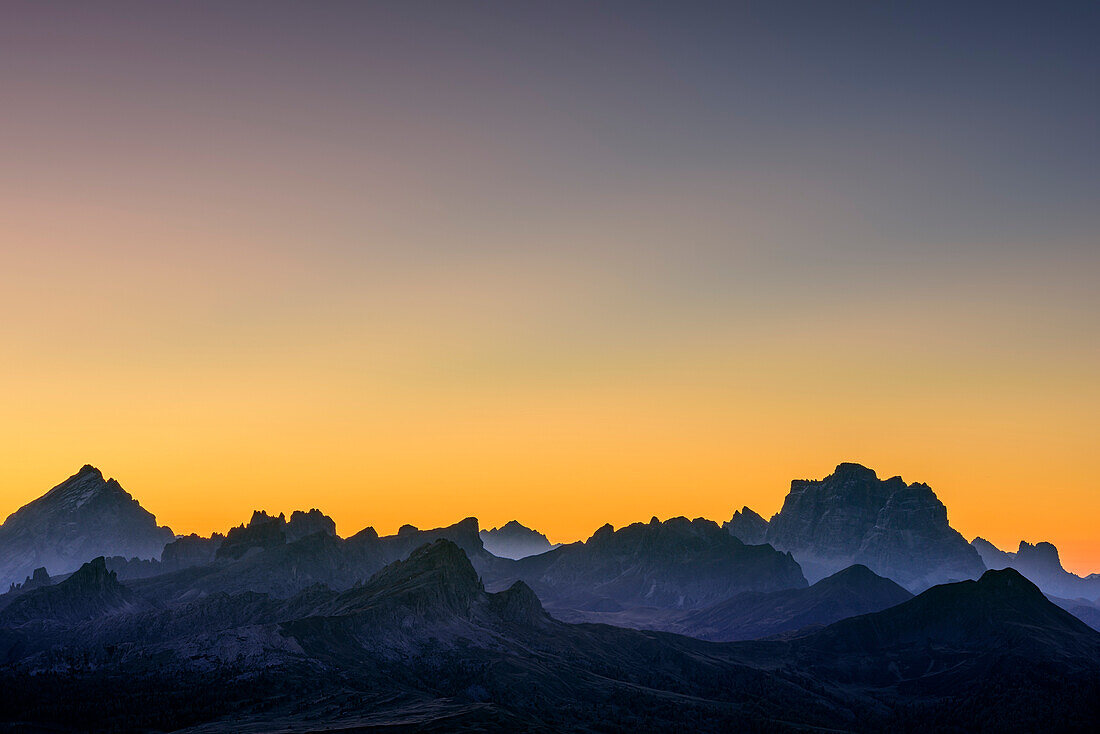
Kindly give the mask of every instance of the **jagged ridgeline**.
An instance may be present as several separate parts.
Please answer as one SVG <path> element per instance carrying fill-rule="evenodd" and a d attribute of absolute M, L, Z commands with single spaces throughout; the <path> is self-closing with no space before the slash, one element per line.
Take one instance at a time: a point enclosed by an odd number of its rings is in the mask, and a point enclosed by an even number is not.
<path fill-rule="evenodd" d="M 974 724 L 1017 731 L 1084 729 L 1100 712 L 1100 635 L 1055 605 L 1015 570 L 989 571 L 978 580 L 936 587 L 893 607 L 771 640 L 726 644 L 602 625 L 570 624 L 553 619 L 524 581 L 491 593 L 463 548 L 444 538 L 421 546 L 344 592 L 314 585 L 284 599 L 253 592 L 207 594 L 165 605 L 122 583 L 97 558 L 57 585 L 28 591 L 0 612 L 0 637 L 6 657 L 0 668 L 0 720 L 29 726 L 34 723 L 85 730 L 124 726 L 141 730 L 209 726 L 201 731 L 344 730 L 386 726 L 399 730 L 478 731 L 583 731 L 600 730 L 691 731 L 924 728 Z M 855 578 L 883 581 L 859 567 L 829 582 L 843 587 Z M 101 693 L 109 685 L 109 705 Z"/>
<path fill-rule="evenodd" d="M 1050 544 L 1021 544 L 1018 553 L 1004 553 L 977 538 L 971 546 L 947 524 L 946 510 L 927 486 L 883 479 L 858 464 L 842 464 L 825 480 L 794 482 L 781 512 L 769 521 L 744 507 L 726 524 L 680 518 L 601 528 L 583 542 L 557 546 L 517 522 L 483 532 L 475 518 L 426 531 L 409 525 L 386 537 L 369 528 L 341 538 L 332 519 L 316 509 L 276 515 L 261 511 L 223 535 L 172 537 L 120 487 L 90 466 L 18 512 L 5 541 L 17 554 L 13 589 L 0 597 L 0 721 L 15 728 L 233 731 L 306 730 L 550 731 L 911 730 L 1088 730 L 1100 714 L 1100 635 L 1081 620 L 1099 622 L 1091 578 L 1066 573 Z M 159 534 L 159 552 L 126 557 L 137 526 Z M 46 566 L 47 533 L 55 533 L 65 553 Z M 1025 575 L 1076 594 L 1066 598 L 1045 595 Z M 129 528 L 120 544 L 86 524 Z M 95 548 L 101 552 L 76 563 L 74 555 Z M 970 580 L 932 584 L 958 575 Z"/>

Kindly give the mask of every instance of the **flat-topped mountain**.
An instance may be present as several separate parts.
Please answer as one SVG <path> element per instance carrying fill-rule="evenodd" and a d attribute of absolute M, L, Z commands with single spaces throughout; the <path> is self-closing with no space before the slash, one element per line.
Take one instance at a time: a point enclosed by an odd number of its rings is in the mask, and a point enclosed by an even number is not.
<path fill-rule="evenodd" d="M 1065 570 L 1061 563 L 1057 547 L 1050 543 L 1044 542 L 1033 544 L 1021 541 L 1015 553 L 1002 551 L 984 539 L 977 537 L 971 542 L 989 569 L 1012 568 L 1020 572 L 1049 595 L 1070 599 L 1081 597 L 1088 600 L 1100 600 L 1100 575 L 1094 574 L 1084 578 Z"/>
<path fill-rule="evenodd" d="M 918 483 L 906 484 L 899 476 L 881 481 L 874 471 L 858 464 L 842 463 L 824 480 L 794 480 L 782 508 L 768 523 L 765 541 L 778 549 L 790 551 L 802 566 L 808 578 L 816 580 L 855 563 L 863 564 L 878 574 L 892 579 L 912 590 L 921 590 L 934 584 L 980 576 L 985 567 L 978 553 L 948 522 L 946 509 L 928 485 Z"/>
<path fill-rule="evenodd" d="M 87 464 L 76 474 L 10 515 L 0 527 L 0 587 L 5 588 L 12 582 L 20 582 L 40 567 L 45 567 L 50 575 L 57 575 L 73 571 L 96 556 L 122 556 L 126 558 L 159 558 L 164 547 L 174 537 L 171 528 L 157 526 L 155 516 L 147 511 L 113 479 L 105 479 L 98 469 Z"/>
<path fill-rule="evenodd" d="M 479 531 L 486 550 L 496 556 L 504 558 L 518 559 L 548 551 L 557 546 L 550 543 L 546 536 L 535 530 L 528 528 L 513 519 L 499 528 Z"/>

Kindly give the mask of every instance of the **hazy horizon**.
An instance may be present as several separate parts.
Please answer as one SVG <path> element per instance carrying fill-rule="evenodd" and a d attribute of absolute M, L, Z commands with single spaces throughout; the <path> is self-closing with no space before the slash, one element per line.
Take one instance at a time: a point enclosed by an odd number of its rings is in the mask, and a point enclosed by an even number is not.
<path fill-rule="evenodd" d="M 600 526 L 682 515 L 723 521 L 744 504 L 766 517 L 779 510 L 792 478 L 823 478 L 842 460 L 932 486 L 957 530 L 1014 551 L 1019 540 L 1054 542 L 1070 571 L 1100 572 L 1096 447 L 1100 438 L 1100 93 L 1096 3 L 830 6 L 820 4 L 616 3 L 144 4 L 9 4 L 0 11 L 0 148 L 6 161 L 0 176 L 0 380 L 0 515 L 6 516 L 91 462 L 177 532 L 224 531 L 257 510 L 322 509 L 348 529 L 444 526 L 472 514 L 490 528 L 515 518 L 562 542 L 585 538 Z"/>

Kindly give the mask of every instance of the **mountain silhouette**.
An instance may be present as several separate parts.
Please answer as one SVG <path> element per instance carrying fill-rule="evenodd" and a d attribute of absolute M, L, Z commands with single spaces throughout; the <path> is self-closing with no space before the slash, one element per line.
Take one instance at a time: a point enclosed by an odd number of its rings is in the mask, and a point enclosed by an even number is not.
<path fill-rule="evenodd" d="M 738 534 L 789 537 L 821 568 L 850 554 L 874 558 L 914 585 L 955 572 L 978 554 L 947 525 L 946 511 L 928 487 L 879 478 L 859 465 L 843 465 L 822 482 L 796 482 L 782 512 L 768 523 L 745 507 L 726 525 L 682 518 L 599 529 L 587 540 L 515 560 L 490 553 L 475 517 L 433 530 L 404 525 L 395 535 L 381 536 L 371 527 L 341 539 L 331 518 L 316 509 L 276 515 L 260 511 L 224 535 L 190 536 L 165 544 L 159 560 L 96 556 L 67 576 L 40 567 L 0 600 L 0 724 L 20 729 L 368 730 L 483 731 L 976 730 L 1090 730 L 1100 713 L 1100 635 L 1082 621 L 1096 612 L 1092 600 L 1048 597 L 1016 570 L 986 571 L 978 579 L 932 586 L 916 597 L 872 568 L 855 563 L 809 586 L 795 557 L 766 543 L 746 544 Z M 110 486 L 105 494 L 126 503 L 96 499 L 107 483 L 94 469 L 50 497 L 51 508 L 138 506 Z M 1061 579 L 1054 546 L 1024 544 L 1010 559 Z"/>
<path fill-rule="evenodd" d="M 1083 598 L 1093 600 L 1100 598 L 1100 575 L 1094 574 L 1084 578 L 1065 570 L 1061 563 L 1057 547 L 1047 542 L 1032 544 L 1022 541 L 1015 553 L 1005 552 L 978 536 L 972 542 L 972 546 L 979 552 L 987 568 L 994 569 L 1014 568 L 1050 595 L 1065 598 Z"/>
<path fill-rule="evenodd" d="M 518 521 L 512 520 L 501 527 L 488 530 L 481 530 L 480 535 L 486 550 L 496 556 L 518 560 L 525 557 L 545 552 L 557 546 L 551 544 L 545 535 L 522 525 Z"/>
<path fill-rule="evenodd" d="M 730 521 L 723 524 L 724 528 L 732 535 L 746 544 L 761 544 L 765 542 L 768 525 L 767 520 L 746 506 L 741 511 L 736 511 Z"/>
<path fill-rule="evenodd" d="M 98 469 L 86 464 L 79 472 L 12 514 L 0 527 L 0 584 L 5 588 L 11 583 L 21 581 L 39 567 L 45 567 L 51 575 L 69 573 L 96 556 L 116 556 L 145 558 L 159 558 L 164 547 L 174 537 L 170 528 L 157 526 L 155 516 L 149 513 L 113 479 L 105 479 Z"/>
<path fill-rule="evenodd" d="M 882 610 L 910 599 L 913 595 L 895 582 L 877 575 L 863 565 L 853 565 L 808 587 L 768 592 L 744 592 L 709 607 L 688 613 L 661 629 L 715 641 L 749 640 L 832 623 L 845 618 Z"/>
<path fill-rule="evenodd" d="M 880 612 L 846 619 L 792 643 L 801 655 L 819 655 L 848 676 L 876 678 L 897 676 L 921 678 L 939 685 L 962 684 L 972 680 L 989 659 L 1010 657 L 1022 663 L 1041 660 L 1062 665 L 1069 669 L 1092 670 L 1100 659 L 1100 634 L 1049 600 L 1038 587 L 1013 569 L 985 572 L 980 579 L 942 585 L 931 588 L 911 600 Z M 873 662 L 866 657 L 869 653 L 877 654 Z"/>
<path fill-rule="evenodd" d="M 934 584 L 979 577 L 985 568 L 978 553 L 948 522 L 946 509 L 926 484 L 906 484 L 899 476 L 880 481 L 874 471 L 858 464 L 842 463 L 824 480 L 794 480 L 782 508 L 768 523 L 766 542 L 781 550 L 791 551 L 811 580 L 822 578 L 855 563 L 863 564 L 878 574 L 892 579 L 912 590 L 921 590 Z"/>
<path fill-rule="evenodd" d="M 571 619 L 585 618 L 585 612 L 598 614 L 638 606 L 666 609 L 690 609 L 708 605 L 742 591 L 803 587 L 807 584 L 797 564 L 790 556 L 766 546 L 747 546 L 710 520 L 677 518 L 662 522 L 654 518 L 648 523 L 636 523 L 617 530 L 606 524 L 585 542 L 562 546 L 549 552 L 516 561 L 500 573 L 497 583 L 514 577 L 526 581 L 556 614 L 569 609 Z"/>
<path fill-rule="evenodd" d="M 673 634 L 558 622 L 545 612 L 533 590 L 520 581 L 497 593 L 487 591 L 469 557 L 454 543 L 442 538 L 383 568 L 362 584 L 341 592 L 314 586 L 283 600 L 252 592 L 212 594 L 196 600 L 125 611 L 112 601 L 93 624 L 82 610 L 39 639 L 31 628 L 0 619 L 0 681 L 8 695 L 0 699 L 0 720 L 101 728 L 122 714 L 133 728 L 170 728 L 166 721 L 240 730 L 348 730 L 384 726 L 395 730 L 654 731 L 805 730 L 820 728 L 854 730 L 973 728 L 1007 731 L 1088 729 L 1098 709 L 1100 635 L 1051 603 L 1016 571 L 987 572 L 980 580 L 941 586 L 886 610 L 849 619 L 789 639 L 719 644 Z M 101 565 L 89 564 L 72 587 L 116 588 Z M 875 580 L 857 567 L 833 582 Z M 29 593 L 26 598 L 61 588 L 66 583 Z M 111 690 L 109 708 L 99 691 Z"/>
<path fill-rule="evenodd" d="M 99 557 L 87 563 L 63 581 L 55 585 L 36 588 L 18 596 L 0 611 L 0 626 L 16 626 L 29 622 L 71 623 L 120 613 L 137 611 L 146 605 L 132 591 L 118 581 L 116 574 L 107 570 L 104 557 Z"/>

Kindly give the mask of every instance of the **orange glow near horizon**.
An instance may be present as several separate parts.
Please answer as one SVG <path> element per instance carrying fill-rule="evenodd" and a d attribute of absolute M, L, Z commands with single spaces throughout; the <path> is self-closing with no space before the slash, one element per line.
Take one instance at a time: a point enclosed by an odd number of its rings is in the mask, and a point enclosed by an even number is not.
<path fill-rule="evenodd" d="M 1093 33 L 1068 15 L 1041 33 L 975 16 L 923 25 L 876 13 L 859 25 L 847 11 L 704 3 L 621 11 L 599 3 L 435 4 L 150 4 L 102 7 L 29 2 L 6 11 L 0 33 L 0 485 L 0 516 L 6 516 L 90 462 L 118 481 L 176 533 L 224 531 L 258 510 L 323 509 L 342 533 L 446 525 L 473 514 L 488 528 L 515 518 L 560 542 L 587 538 L 598 526 L 682 515 L 724 521 L 745 504 L 767 517 L 779 509 L 792 478 L 821 478 L 844 460 L 932 486 L 959 532 L 1013 551 L 1020 540 L 1055 542 L 1067 569 L 1100 572 L 1100 420 L 1100 177 Z"/>
<path fill-rule="evenodd" d="M 1021 540 L 1055 542 L 1066 567 L 1081 574 L 1099 569 L 1100 551 L 1091 519 L 1099 508 L 1091 477 L 1092 411 L 1087 381 L 1032 396 L 1019 390 L 1027 374 L 1001 370 L 998 382 L 951 366 L 948 375 L 897 346 L 883 349 L 879 363 L 866 365 L 854 342 L 827 350 L 806 332 L 747 353 L 709 339 L 680 345 L 691 359 L 646 361 L 629 349 L 582 373 L 564 367 L 527 365 L 531 372 L 489 364 L 473 369 L 437 356 L 419 356 L 404 370 L 372 360 L 371 349 L 354 343 L 319 352 L 255 345 L 265 362 L 171 353 L 177 364 L 126 363 L 93 339 L 69 341 L 66 356 L 5 377 L 16 389 L 0 431 L 2 511 L 9 513 L 90 462 L 117 480 L 164 523 L 180 533 L 222 531 L 247 519 L 253 508 L 276 512 L 317 507 L 334 517 L 345 537 L 368 525 L 389 534 L 405 523 L 434 528 L 474 514 L 486 529 L 516 518 L 560 542 L 584 539 L 599 526 L 681 515 L 724 520 L 745 504 L 767 517 L 779 509 L 791 478 L 822 478 L 840 461 L 859 461 L 888 476 L 929 483 L 948 507 L 950 520 L 969 540 L 977 534 L 1010 551 Z M 815 354 L 812 372 L 796 357 Z"/>

